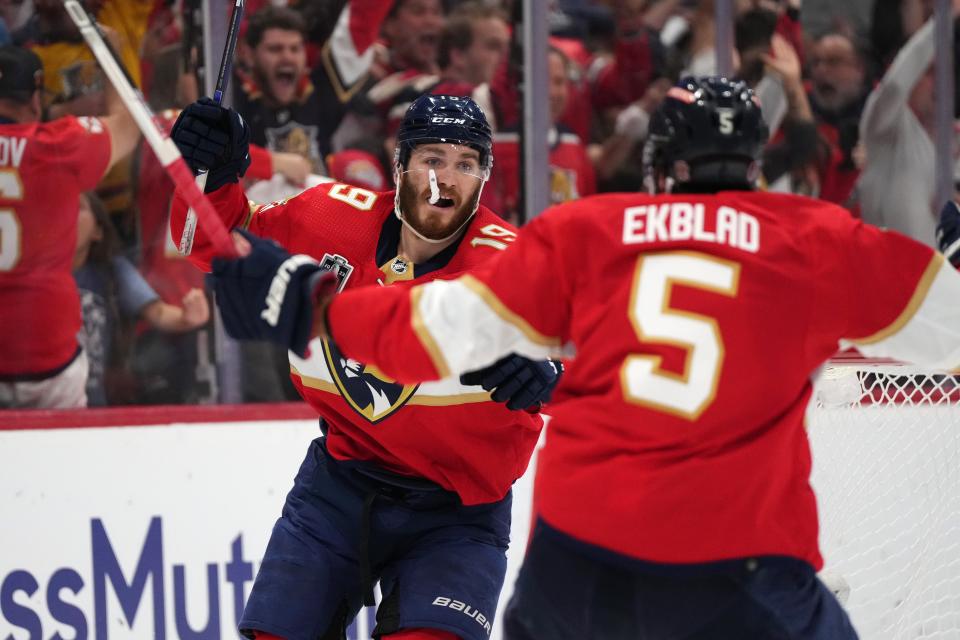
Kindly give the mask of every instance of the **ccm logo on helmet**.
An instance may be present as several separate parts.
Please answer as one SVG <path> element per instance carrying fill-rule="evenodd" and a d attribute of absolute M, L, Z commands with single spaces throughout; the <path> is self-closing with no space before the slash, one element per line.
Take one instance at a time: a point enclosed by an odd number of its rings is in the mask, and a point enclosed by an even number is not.
<path fill-rule="evenodd" d="M 461 118 L 445 117 L 437 116 L 431 118 L 431 123 L 444 124 L 466 124 L 466 119 Z"/>

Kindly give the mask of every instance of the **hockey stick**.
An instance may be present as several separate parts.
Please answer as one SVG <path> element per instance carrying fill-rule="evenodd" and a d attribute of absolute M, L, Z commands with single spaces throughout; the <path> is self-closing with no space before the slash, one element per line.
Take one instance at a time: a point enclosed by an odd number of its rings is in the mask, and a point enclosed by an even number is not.
<path fill-rule="evenodd" d="M 100 65 L 163 167 L 190 207 L 198 212 L 203 219 L 211 240 L 219 255 L 235 256 L 236 252 L 225 227 L 213 207 L 195 183 L 193 173 L 185 163 L 176 145 L 158 126 L 153 113 L 141 94 L 132 84 L 117 56 L 90 15 L 78 0 L 64 0 L 64 6 L 68 14 L 81 33 Z"/>
<path fill-rule="evenodd" d="M 236 0 L 232 12 L 224 50 L 222 56 L 213 97 L 213 101 L 218 105 L 222 104 L 223 96 L 229 80 L 239 29 L 239 24 L 243 14 L 244 0 Z M 182 255 L 189 255 L 192 247 L 196 226 L 196 215 L 191 207 L 187 213 L 186 223 L 179 244 L 179 250 Z M 196 184 L 202 193 L 205 188 L 208 174 L 205 170 L 196 177 Z"/>

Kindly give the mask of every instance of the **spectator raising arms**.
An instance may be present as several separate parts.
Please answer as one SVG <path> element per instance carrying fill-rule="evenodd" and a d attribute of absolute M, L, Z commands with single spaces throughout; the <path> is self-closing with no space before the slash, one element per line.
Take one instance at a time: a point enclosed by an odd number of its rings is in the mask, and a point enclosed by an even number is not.
<path fill-rule="evenodd" d="M 0 389 L 0 407 L 66 408 L 86 405 L 87 360 L 76 340 L 82 323 L 78 296 L 71 273 L 77 230 L 77 210 L 80 193 L 94 188 L 109 168 L 135 148 L 140 132 L 113 89 L 107 88 L 107 117 L 65 117 L 41 124 L 42 66 L 36 54 L 11 45 L 0 48 L 0 136 L 8 152 L 0 155 L 2 183 L 0 194 L 0 304 Z"/>
<path fill-rule="evenodd" d="M 372 45 L 378 28 L 390 6 L 390 0 L 351 0 L 345 7 L 332 34 L 321 50 L 321 62 L 312 70 L 307 67 L 306 24 L 302 16 L 291 8 L 265 7 L 250 17 L 245 39 L 251 51 L 251 75 L 238 82 L 234 93 L 237 110 L 242 113 L 250 128 L 251 142 L 274 152 L 296 153 L 310 160 L 315 173 L 326 174 L 324 160 L 331 151 L 331 138 L 346 113 L 346 104 L 363 83 L 373 58 Z"/>
<path fill-rule="evenodd" d="M 860 129 L 866 151 L 867 163 L 858 185 L 864 220 L 876 225 L 893 228 L 931 246 L 935 243 L 936 213 L 942 203 L 935 202 L 934 93 L 933 89 L 934 23 L 932 18 L 910 38 L 897 55 L 879 83 L 870 95 L 860 123 Z M 953 0 L 953 14 L 960 12 L 960 0 Z"/>

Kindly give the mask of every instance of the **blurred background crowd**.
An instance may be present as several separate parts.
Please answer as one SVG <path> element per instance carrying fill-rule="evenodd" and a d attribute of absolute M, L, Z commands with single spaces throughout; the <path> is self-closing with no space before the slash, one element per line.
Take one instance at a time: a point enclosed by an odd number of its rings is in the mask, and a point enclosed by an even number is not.
<path fill-rule="evenodd" d="M 495 131 L 494 168 L 482 202 L 517 226 L 536 213 L 523 211 L 519 0 L 248 0 L 226 103 L 234 105 L 251 127 L 252 163 L 245 178 L 250 199 L 267 202 L 291 196 L 307 186 L 330 179 L 379 192 L 392 189 L 394 134 L 407 104 L 425 92 L 471 95 L 484 109 Z M 955 96 L 935 96 L 933 64 L 935 53 L 931 0 L 735 0 L 733 22 L 733 73 L 755 87 L 772 134 L 762 164 L 761 188 L 807 195 L 840 204 L 870 223 L 897 229 L 929 245 L 935 243 L 935 111 L 938 98 L 960 104 Z M 218 330 L 203 275 L 180 256 L 166 224 L 173 187 L 153 153 L 143 144 L 112 166 L 94 190 L 80 195 L 73 267 L 84 319 L 78 339 L 89 360 L 88 405 L 255 402 L 295 399 L 286 356 L 265 345 L 235 345 Z M 536 0 L 548 25 L 549 165 L 524 170 L 546 172 L 551 204 L 606 191 L 644 190 L 642 151 L 650 115 L 679 76 L 716 74 L 716 12 L 713 0 Z M 204 6 L 200 0 L 85 0 L 117 48 L 129 74 L 168 129 L 180 109 L 202 95 L 214 69 L 203 69 Z M 0 43 L 35 51 L 43 66 L 43 119 L 108 114 L 110 87 L 59 0 L 0 0 Z M 58 175 L 49 175 L 49 189 L 58 189 Z M 12 304 L 0 287 L 2 305 Z"/>

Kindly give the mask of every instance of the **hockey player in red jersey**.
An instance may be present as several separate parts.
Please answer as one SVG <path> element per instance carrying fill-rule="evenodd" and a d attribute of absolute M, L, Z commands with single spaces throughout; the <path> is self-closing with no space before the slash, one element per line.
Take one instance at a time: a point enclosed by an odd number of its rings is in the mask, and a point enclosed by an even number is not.
<path fill-rule="evenodd" d="M 394 640 L 487 639 L 505 572 L 510 516 L 510 484 L 524 472 L 543 423 L 539 415 L 520 410 L 537 406 L 559 378 L 554 364 L 513 356 L 471 375 L 420 385 L 402 385 L 363 362 L 343 356 L 334 343 L 307 340 L 310 326 L 296 328 L 290 356 L 292 379 L 304 398 L 319 411 L 327 435 L 313 442 L 273 533 L 239 627 L 250 638 L 339 639 L 378 579 L 383 593 L 376 635 Z M 491 132 L 482 111 L 468 98 L 427 94 L 412 103 L 399 129 L 395 163 L 396 192 L 379 193 L 340 183 L 321 185 L 283 202 L 250 208 L 238 181 L 247 158 L 245 124 L 235 113 L 204 101 L 187 107 L 171 134 L 190 164 L 210 168 L 207 193 L 225 223 L 275 240 L 292 252 L 302 253 L 273 287 L 275 297 L 310 285 L 300 276 L 311 267 L 327 269 L 346 290 L 364 285 L 388 288 L 452 277 L 477 266 L 509 247 L 516 231 L 478 202 L 491 164 Z M 190 259 L 206 270 L 213 254 L 201 220 Z M 183 232 L 186 206 L 177 196 L 170 218 L 174 239 Z M 270 321 L 284 328 L 286 317 Z M 229 295 L 221 303 L 234 306 Z"/>
<path fill-rule="evenodd" d="M 576 355 L 549 409 L 553 418 L 536 479 L 537 524 L 504 624 L 510 640 L 539 638 L 846 639 L 857 637 L 845 613 L 814 572 L 821 567 L 816 502 L 809 480 L 811 458 L 803 421 L 816 371 L 842 344 L 855 344 L 863 352 L 949 369 L 960 365 L 960 277 L 940 255 L 904 236 L 865 225 L 836 206 L 802 197 L 754 192 L 756 160 L 767 136 L 758 105 L 745 84 L 719 79 L 688 79 L 672 89 L 650 123 L 651 136 L 645 151 L 651 187 L 666 195 L 608 194 L 561 205 L 546 212 L 525 228 L 512 248 L 475 273 L 406 290 L 362 289 L 331 298 L 327 293 L 289 305 L 348 356 L 377 364 L 385 374 L 404 381 L 426 380 L 486 364 L 512 351 L 539 358 L 575 350 Z M 254 289 L 240 267 L 248 260 L 261 265 L 268 250 L 259 240 L 245 260 L 217 262 L 217 290 Z M 233 297 L 251 320 L 265 303 L 251 295 Z M 261 323 L 260 335 L 282 340 Z"/>
<path fill-rule="evenodd" d="M 72 408 L 86 406 L 87 360 L 76 339 L 81 326 L 80 301 L 71 271 L 76 241 L 79 195 L 94 188 L 111 166 L 134 150 L 140 133 L 112 88 L 107 90 L 108 115 L 98 118 L 69 116 L 41 123 L 42 63 L 31 51 L 10 45 L 0 48 L 0 310 L 0 408 Z"/>

